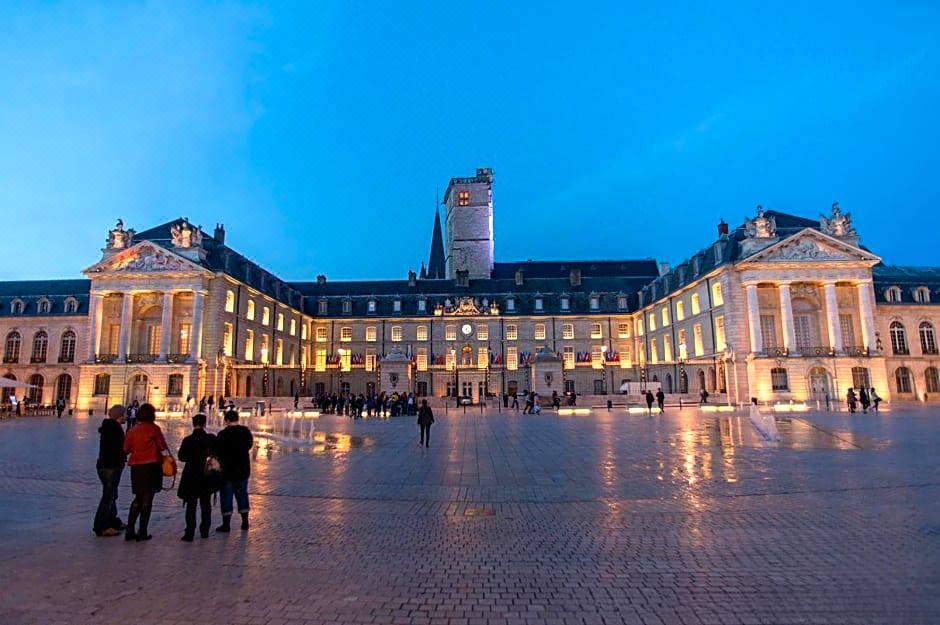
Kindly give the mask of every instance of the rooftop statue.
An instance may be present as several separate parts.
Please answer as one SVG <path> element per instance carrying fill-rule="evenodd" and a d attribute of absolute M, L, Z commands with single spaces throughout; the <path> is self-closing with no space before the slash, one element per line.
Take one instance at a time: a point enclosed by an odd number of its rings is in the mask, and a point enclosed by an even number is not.
<path fill-rule="evenodd" d="M 110 230 L 107 242 L 107 249 L 124 249 L 131 246 L 133 242 L 134 230 L 131 229 L 125 230 L 123 220 L 119 218 L 114 228 Z"/>
<path fill-rule="evenodd" d="M 194 228 L 185 219 L 171 227 L 170 231 L 174 247 L 181 248 L 201 247 L 202 243 L 202 233 L 200 227 Z"/>
<path fill-rule="evenodd" d="M 762 205 L 757 205 L 757 216 L 753 219 L 745 218 L 745 227 L 750 238 L 772 238 L 776 236 L 776 226 L 774 217 L 766 217 Z"/>
<path fill-rule="evenodd" d="M 824 232 L 829 235 L 839 237 L 858 235 L 851 223 L 851 213 L 842 213 L 838 202 L 833 202 L 831 209 L 831 214 L 828 218 L 824 215 L 820 215 L 820 223 Z"/>

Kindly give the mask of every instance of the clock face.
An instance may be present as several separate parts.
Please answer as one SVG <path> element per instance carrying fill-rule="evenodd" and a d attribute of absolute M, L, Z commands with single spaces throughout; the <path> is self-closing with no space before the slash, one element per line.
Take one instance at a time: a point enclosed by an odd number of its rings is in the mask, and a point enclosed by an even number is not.
<path fill-rule="evenodd" d="M 462 331 L 464 335 L 470 335 L 472 331 L 472 328 L 470 324 L 464 324 L 462 327 Z"/>

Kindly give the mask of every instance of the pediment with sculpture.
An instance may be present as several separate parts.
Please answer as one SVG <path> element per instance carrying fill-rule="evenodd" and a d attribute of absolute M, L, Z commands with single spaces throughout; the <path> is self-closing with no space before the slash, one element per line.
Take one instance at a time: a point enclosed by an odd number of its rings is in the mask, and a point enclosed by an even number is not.
<path fill-rule="evenodd" d="M 828 262 L 861 262 L 869 265 L 880 261 L 878 257 L 862 249 L 846 243 L 833 237 L 809 228 L 776 243 L 743 260 L 741 264 L 762 263 L 805 263 Z"/>
<path fill-rule="evenodd" d="M 149 241 L 142 241 L 125 250 L 109 256 L 100 262 L 84 271 L 88 275 L 113 274 L 120 274 L 124 275 L 142 273 L 146 274 L 164 272 L 182 273 L 207 272 L 205 268 L 175 253 Z"/>
<path fill-rule="evenodd" d="M 439 303 L 435 309 L 435 315 L 468 316 L 491 315 L 499 314 L 499 308 L 496 302 L 484 297 L 482 300 L 472 297 L 461 297 L 453 299 L 447 297 L 443 303 Z"/>

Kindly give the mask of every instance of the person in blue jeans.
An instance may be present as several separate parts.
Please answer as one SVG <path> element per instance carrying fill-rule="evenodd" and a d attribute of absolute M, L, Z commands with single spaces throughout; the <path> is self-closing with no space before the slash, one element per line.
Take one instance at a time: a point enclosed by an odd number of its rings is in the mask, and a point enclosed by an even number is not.
<path fill-rule="evenodd" d="M 99 444 L 99 452 L 96 464 L 97 473 L 102 486 L 102 493 L 93 523 L 93 530 L 96 535 L 102 537 L 118 536 L 125 526 L 118 516 L 116 501 L 118 496 L 118 489 L 125 464 L 126 456 L 123 449 L 124 443 L 124 432 L 122 425 L 125 419 L 125 408 L 117 403 L 108 409 L 108 418 L 104 419 L 98 430 L 100 435 Z"/>
<path fill-rule="evenodd" d="M 224 415 L 225 428 L 216 435 L 214 454 L 218 459 L 222 469 L 223 481 L 220 497 L 223 524 L 216 528 L 217 532 L 229 532 L 231 528 L 231 518 L 233 514 L 233 498 L 237 505 L 241 518 L 241 530 L 249 530 L 249 513 L 248 482 L 250 475 L 250 460 L 249 453 L 253 445 L 253 438 L 249 429 L 239 424 L 239 416 L 237 411 L 229 410 Z"/>

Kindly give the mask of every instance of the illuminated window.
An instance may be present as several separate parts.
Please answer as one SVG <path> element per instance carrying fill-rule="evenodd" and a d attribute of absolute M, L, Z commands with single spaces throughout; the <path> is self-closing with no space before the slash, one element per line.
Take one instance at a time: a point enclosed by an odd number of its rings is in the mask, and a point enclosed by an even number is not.
<path fill-rule="evenodd" d="M 365 337 L 366 342 L 375 342 L 377 339 L 377 331 L 375 326 L 366 326 Z"/>
<path fill-rule="evenodd" d="M 375 349 L 367 349 L 365 356 L 365 370 L 370 372 L 376 369 L 377 358 Z"/>
<path fill-rule="evenodd" d="M 328 328 L 324 326 L 320 326 L 316 328 L 316 342 L 326 342 L 328 339 Z"/>
<path fill-rule="evenodd" d="M 247 305 L 246 312 L 246 316 L 248 320 L 255 320 L 255 304 L 253 300 L 248 300 Z"/>
<path fill-rule="evenodd" d="M 688 355 L 686 339 L 686 330 L 682 329 L 678 331 L 678 345 L 679 359 L 684 360 L 688 358 Z"/>
<path fill-rule="evenodd" d="M 694 316 L 700 313 L 700 297 L 698 293 L 693 293 L 691 296 L 691 311 Z"/>
<path fill-rule="evenodd" d="M 262 363 L 269 363 L 269 338 L 267 334 L 262 334 L 261 339 L 260 354 Z"/>
<path fill-rule="evenodd" d="M 225 312 L 233 313 L 235 309 L 235 293 L 231 290 L 227 290 L 225 297 Z"/>
<path fill-rule="evenodd" d="M 327 349 L 317 349 L 315 355 L 315 371 L 321 372 L 326 371 L 327 361 Z"/>
<path fill-rule="evenodd" d="M 534 339 L 539 340 L 544 340 L 546 335 L 545 330 L 545 325 L 541 323 L 536 323 L 534 330 Z"/>
<path fill-rule="evenodd" d="M 717 316 L 715 319 L 715 339 L 716 351 L 720 352 L 724 350 L 726 346 L 726 340 L 724 322 L 723 316 Z"/>
<path fill-rule="evenodd" d="M 340 342 L 352 342 L 352 327 L 341 327 L 340 336 Z"/>
<path fill-rule="evenodd" d="M 225 356 L 231 357 L 233 354 L 233 341 L 234 333 L 232 323 L 224 322 L 223 341 L 223 352 Z"/>
<path fill-rule="evenodd" d="M 264 326 L 270 325 L 270 311 L 269 307 L 265 306 L 262 309 L 262 317 L 261 321 Z"/>
<path fill-rule="evenodd" d="M 671 337 L 666 334 L 663 338 L 663 342 L 664 362 L 671 362 L 673 359 Z"/>
<path fill-rule="evenodd" d="M 701 356 L 704 352 L 704 345 L 703 341 L 702 328 L 701 324 L 695 324 L 693 328 L 694 352 L 696 356 Z"/>
<path fill-rule="evenodd" d="M 505 327 L 506 340 L 517 340 L 518 332 L 517 326 L 514 324 L 507 324 Z"/>
<path fill-rule="evenodd" d="M 775 317 L 772 315 L 760 315 L 760 328 L 763 345 L 766 349 L 772 349 L 777 347 L 776 334 L 776 328 Z"/>
<path fill-rule="evenodd" d="M 448 370 L 454 370 L 456 363 L 456 354 L 455 350 L 447 350 L 445 358 L 445 365 Z"/>
<path fill-rule="evenodd" d="M 470 195 L 469 191 L 458 191 L 458 206 L 469 206 L 470 202 Z"/>
<path fill-rule="evenodd" d="M 572 323 L 567 323 L 562 325 L 562 338 L 565 339 L 569 339 L 569 340 L 574 338 L 574 327 Z"/>
<path fill-rule="evenodd" d="M 178 353 L 183 354 L 189 354 L 191 350 L 191 325 L 188 323 L 180 324 L 179 335 L 179 349 Z"/>
<path fill-rule="evenodd" d="M 308 338 L 308 326 L 307 322 L 303 321 L 301 327 L 301 338 L 306 341 Z"/>
<path fill-rule="evenodd" d="M 449 341 L 455 341 L 457 337 L 457 330 L 456 325 L 447 325 L 445 328 L 445 339 Z"/>
<path fill-rule="evenodd" d="M 592 323 L 591 328 L 591 338 L 602 338 L 603 334 L 602 329 L 602 323 Z"/>
<path fill-rule="evenodd" d="M 648 315 L 648 330 L 651 332 L 656 330 L 656 315 L 651 311 Z"/>
<path fill-rule="evenodd" d="M 643 336 L 644 334 L 644 323 L 642 318 L 637 318 L 637 335 L 639 336 Z"/>
<path fill-rule="evenodd" d="M 402 339 L 402 326 L 391 326 L 391 340 L 394 342 L 400 342 Z"/>
<path fill-rule="evenodd" d="M 277 330 L 281 332 L 283 332 L 284 328 L 284 317 L 283 313 L 278 313 L 277 318 Z"/>
<path fill-rule="evenodd" d="M 626 309 L 628 304 L 627 297 L 625 296 L 618 296 L 617 300 L 618 308 L 618 309 L 622 310 Z"/>
<path fill-rule="evenodd" d="M 618 323 L 618 338 L 630 338 L 630 324 L 627 322 Z"/>
<path fill-rule="evenodd" d="M 723 305 L 723 297 L 721 285 L 720 283 L 714 283 L 712 286 L 712 300 L 713 306 L 719 306 Z"/>
<path fill-rule="evenodd" d="M 428 353 L 427 348 L 418 348 L 417 353 L 417 370 L 423 372 L 428 370 Z"/>
<path fill-rule="evenodd" d="M 351 371 L 351 351 L 347 349 L 341 349 L 337 351 L 339 351 L 341 371 L 346 372 Z"/>
<path fill-rule="evenodd" d="M 423 325 L 419 325 L 416 329 L 416 341 L 428 341 L 428 326 Z"/>
<path fill-rule="evenodd" d="M 478 347 L 478 354 L 477 369 L 487 369 L 489 362 L 489 351 L 487 347 Z"/>
<path fill-rule="evenodd" d="M 254 334 L 253 330 L 247 329 L 245 337 L 245 347 L 244 356 L 245 360 L 250 361 L 254 361 Z"/>
<path fill-rule="evenodd" d="M 342 314 L 347 315 L 351 314 L 352 310 L 352 303 L 349 299 L 342 302 Z"/>
<path fill-rule="evenodd" d="M 621 343 L 619 347 L 620 354 L 619 355 L 619 359 L 620 367 L 624 369 L 632 368 L 632 360 L 631 347 L 629 343 Z"/>
<path fill-rule="evenodd" d="M 328 300 L 319 300 L 318 303 L 318 315 L 326 315 L 328 312 Z"/>
<path fill-rule="evenodd" d="M 278 366 L 283 364 L 283 339 L 277 338 L 275 345 L 275 362 Z"/>
<path fill-rule="evenodd" d="M 650 362 L 653 364 L 657 364 L 659 359 L 658 356 L 658 347 L 656 339 L 650 339 Z"/>
<path fill-rule="evenodd" d="M 506 365 L 508 370 L 514 371 L 518 369 L 518 347 L 507 347 L 507 354 Z"/>
<path fill-rule="evenodd" d="M 484 324 L 477 325 L 477 340 L 488 340 L 488 325 Z"/>
<path fill-rule="evenodd" d="M 570 370 L 575 368 L 575 356 L 574 347 L 570 346 L 565 346 L 563 349 L 563 365 L 564 369 Z"/>
<path fill-rule="evenodd" d="M 669 312 L 668 308 L 664 306 L 661 309 L 661 313 L 662 327 L 667 327 L 670 323 L 670 319 Z"/>
<path fill-rule="evenodd" d="M 593 345 L 591 352 L 591 360 L 592 368 L 597 369 L 603 368 L 603 351 L 602 346 L 598 345 Z"/>
<path fill-rule="evenodd" d="M 296 335 L 296 320 L 291 318 L 289 328 L 289 333 L 292 337 Z"/>
<path fill-rule="evenodd" d="M 685 316 L 685 309 L 684 302 L 680 300 L 676 304 L 676 321 L 680 321 L 684 320 Z"/>

